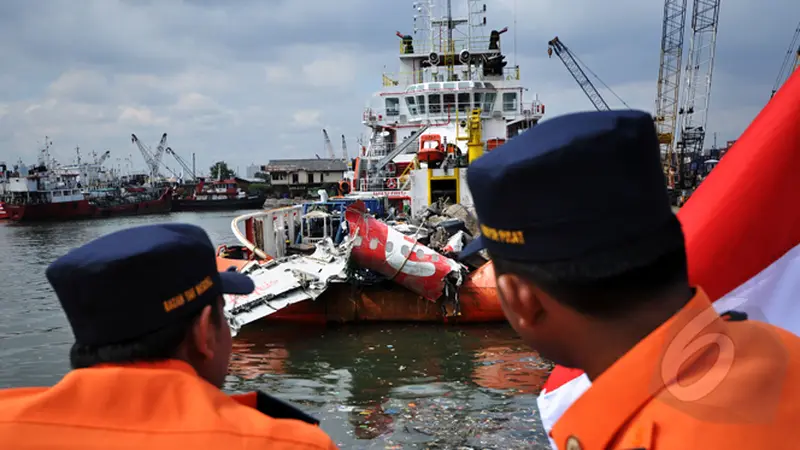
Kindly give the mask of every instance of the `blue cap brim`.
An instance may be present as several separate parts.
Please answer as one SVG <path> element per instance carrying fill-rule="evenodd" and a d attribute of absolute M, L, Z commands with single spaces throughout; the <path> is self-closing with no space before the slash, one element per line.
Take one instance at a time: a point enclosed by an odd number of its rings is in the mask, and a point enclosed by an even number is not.
<path fill-rule="evenodd" d="M 252 293 L 255 289 L 254 281 L 248 276 L 237 272 L 229 271 L 219 273 L 221 285 L 221 292 L 225 294 L 246 295 Z"/>
<path fill-rule="evenodd" d="M 458 255 L 458 259 L 462 260 L 476 254 L 485 248 L 485 243 L 482 235 L 474 239 L 468 244 L 464 248 Z"/>

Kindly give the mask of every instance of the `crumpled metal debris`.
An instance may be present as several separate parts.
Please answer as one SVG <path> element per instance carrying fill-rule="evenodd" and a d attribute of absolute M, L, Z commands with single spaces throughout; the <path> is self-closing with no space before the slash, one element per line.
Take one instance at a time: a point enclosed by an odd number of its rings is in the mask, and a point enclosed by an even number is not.
<path fill-rule="evenodd" d="M 256 287 L 252 294 L 244 295 L 225 295 L 225 314 L 234 335 L 242 326 L 272 314 L 292 304 L 307 300 L 314 300 L 325 291 L 330 283 L 343 283 L 348 281 L 347 267 L 353 243 L 347 240 L 337 247 L 329 237 L 317 243 L 314 253 L 310 255 L 293 255 L 261 263 L 255 260 L 243 267 L 240 272 L 250 276 L 253 280 Z"/>
<path fill-rule="evenodd" d="M 449 205 L 439 202 L 429 207 L 419 220 L 410 222 L 378 221 L 358 202 L 347 209 L 346 220 L 348 232 L 342 233 L 343 241 L 337 245 L 329 237 L 309 247 L 313 254 L 296 254 L 263 263 L 253 261 L 240 270 L 253 278 L 256 288 L 253 293 L 243 296 L 226 296 L 226 315 L 234 333 L 242 326 L 272 314 L 292 304 L 317 298 L 333 283 L 349 283 L 355 286 L 371 284 L 389 279 L 430 300 L 438 303 L 446 317 L 460 315 L 459 290 L 468 275 L 467 267 L 456 261 L 458 254 L 471 239 L 478 222 L 469 210 L 461 205 Z M 477 256 L 475 260 L 465 262 L 475 268 L 486 261 Z"/>

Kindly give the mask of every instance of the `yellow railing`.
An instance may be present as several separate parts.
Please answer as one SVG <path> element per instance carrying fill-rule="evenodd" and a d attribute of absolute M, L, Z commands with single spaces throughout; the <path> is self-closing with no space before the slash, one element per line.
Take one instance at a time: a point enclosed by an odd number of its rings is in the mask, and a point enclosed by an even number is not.
<path fill-rule="evenodd" d="M 388 76 L 384 73 L 382 77 L 383 85 L 384 87 L 395 86 L 399 84 L 398 80 L 393 79 Z"/>

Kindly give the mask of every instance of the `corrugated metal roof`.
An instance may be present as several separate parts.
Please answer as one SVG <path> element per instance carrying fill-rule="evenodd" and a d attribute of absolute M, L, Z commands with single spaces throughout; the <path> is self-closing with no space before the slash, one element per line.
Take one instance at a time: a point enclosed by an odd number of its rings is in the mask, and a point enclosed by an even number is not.
<path fill-rule="evenodd" d="M 337 159 L 277 159 L 275 160 L 270 160 L 266 167 L 266 171 L 280 171 L 303 170 L 316 172 L 325 171 L 339 172 L 347 170 L 347 165 L 344 161 Z"/>

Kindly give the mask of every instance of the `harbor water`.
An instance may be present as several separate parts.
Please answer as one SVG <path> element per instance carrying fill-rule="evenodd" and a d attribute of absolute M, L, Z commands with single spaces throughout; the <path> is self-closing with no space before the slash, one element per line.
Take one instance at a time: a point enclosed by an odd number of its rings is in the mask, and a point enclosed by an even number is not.
<path fill-rule="evenodd" d="M 323 427 L 343 449 L 437 448 L 442 449 L 502 449 L 549 448 L 537 414 L 535 398 L 547 374 L 547 364 L 525 346 L 507 325 L 448 327 L 437 325 L 394 324 L 324 327 L 294 327 L 257 323 L 245 329 L 237 336 L 226 391 L 235 392 L 260 389 L 292 402 L 320 419 Z M 229 227 L 235 212 L 184 213 L 76 222 L 29 224 L 0 223 L 0 268 L 3 274 L 0 325 L 0 384 L 2 388 L 56 383 L 69 369 L 67 355 L 72 339 L 70 329 L 44 274 L 46 265 L 69 250 L 101 235 L 126 227 L 157 222 L 186 222 L 203 226 L 216 244 L 235 243 Z"/>

